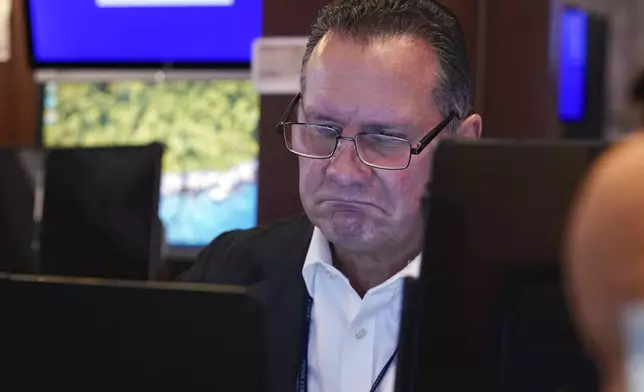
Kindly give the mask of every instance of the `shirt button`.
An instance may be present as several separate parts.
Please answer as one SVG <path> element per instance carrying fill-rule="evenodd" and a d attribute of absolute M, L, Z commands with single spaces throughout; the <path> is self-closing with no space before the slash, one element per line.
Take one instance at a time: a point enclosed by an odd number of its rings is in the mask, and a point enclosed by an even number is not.
<path fill-rule="evenodd" d="M 367 335 L 367 331 L 363 328 L 360 328 L 355 331 L 355 336 L 357 339 L 361 339 L 365 337 Z"/>

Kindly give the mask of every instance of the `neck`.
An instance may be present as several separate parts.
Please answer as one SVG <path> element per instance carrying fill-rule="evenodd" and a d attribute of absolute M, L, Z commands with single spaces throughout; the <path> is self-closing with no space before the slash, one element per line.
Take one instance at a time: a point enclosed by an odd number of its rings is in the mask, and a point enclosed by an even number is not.
<path fill-rule="evenodd" d="M 409 262 L 420 253 L 420 246 L 405 252 L 383 254 L 363 253 L 353 252 L 333 246 L 332 248 L 334 264 L 345 276 L 361 298 L 372 288 L 381 284 L 406 267 Z"/>

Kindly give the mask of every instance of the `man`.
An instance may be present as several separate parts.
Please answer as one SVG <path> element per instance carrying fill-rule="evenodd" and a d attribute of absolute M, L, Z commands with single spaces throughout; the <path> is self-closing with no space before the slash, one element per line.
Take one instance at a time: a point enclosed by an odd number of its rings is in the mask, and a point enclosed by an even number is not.
<path fill-rule="evenodd" d="M 185 280 L 247 285 L 266 306 L 270 374 L 275 391 L 299 390 L 345 392 L 369 391 L 375 386 L 380 391 L 393 391 L 403 278 L 418 275 L 423 236 L 421 198 L 425 190 L 437 139 L 449 137 L 478 138 L 483 125 L 479 115 L 470 115 L 470 77 L 463 33 L 458 21 L 448 9 L 431 0 L 348 0 L 324 9 L 314 25 L 303 60 L 301 90 L 287 110 L 279 127 L 288 149 L 299 156 L 300 194 L 306 216 L 279 223 L 272 227 L 228 233 L 219 237 L 201 254 L 194 268 L 184 276 Z"/>
<path fill-rule="evenodd" d="M 629 369 L 627 346 L 633 343 L 625 339 L 626 313 L 630 305 L 640 303 L 644 300 L 644 212 L 644 136 L 636 134 L 606 153 L 593 168 L 575 200 L 565 246 L 571 301 L 577 325 L 601 374 L 603 392 L 625 392 L 629 390 L 642 390 L 642 385 L 633 389 L 626 388 Z"/>

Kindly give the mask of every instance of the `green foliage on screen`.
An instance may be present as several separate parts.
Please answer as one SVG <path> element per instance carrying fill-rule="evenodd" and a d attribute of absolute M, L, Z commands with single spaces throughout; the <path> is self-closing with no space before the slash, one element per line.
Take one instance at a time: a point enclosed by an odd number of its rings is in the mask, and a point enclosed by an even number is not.
<path fill-rule="evenodd" d="M 45 114 L 43 129 L 43 144 L 48 147 L 131 145 L 149 143 L 155 141 L 163 142 L 166 146 L 164 172 L 185 172 L 199 170 L 213 170 L 224 171 L 240 163 L 256 159 L 259 150 L 257 134 L 259 115 L 259 98 L 250 81 L 244 80 L 232 81 L 146 83 L 142 82 L 86 83 L 66 83 L 50 84 L 46 87 Z"/>

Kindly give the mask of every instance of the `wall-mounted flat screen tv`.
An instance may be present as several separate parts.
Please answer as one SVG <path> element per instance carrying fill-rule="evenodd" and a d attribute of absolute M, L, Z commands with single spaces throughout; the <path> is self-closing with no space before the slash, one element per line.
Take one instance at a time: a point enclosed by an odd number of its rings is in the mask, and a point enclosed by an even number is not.
<path fill-rule="evenodd" d="M 262 0 L 67 0 L 63 2 L 51 0 L 26 0 L 27 32 L 31 64 L 35 68 L 206 68 L 240 69 L 249 68 L 253 40 L 262 34 Z"/>

